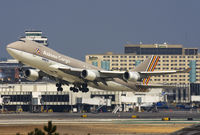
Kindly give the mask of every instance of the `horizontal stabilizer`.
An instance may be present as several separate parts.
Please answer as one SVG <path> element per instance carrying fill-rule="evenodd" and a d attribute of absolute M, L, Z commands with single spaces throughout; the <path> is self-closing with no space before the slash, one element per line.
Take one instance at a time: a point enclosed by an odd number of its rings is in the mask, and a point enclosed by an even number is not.
<path fill-rule="evenodd" d="M 146 88 L 144 89 L 151 88 L 172 88 L 177 87 L 175 85 L 163 84 L 147 84 L 149 85 L 143 84 L 136 84 L 137 87 L 142 88 Z"/>
<path fill-rule="evenodd" d="M 138 72 L 143 76 L 155 76 L 169 74 L 185 73 L 188 73 L 191 69 L 192 68 L 188 68 L 184 70 L 179 70 L 165 71 L 150 71 Z"/>

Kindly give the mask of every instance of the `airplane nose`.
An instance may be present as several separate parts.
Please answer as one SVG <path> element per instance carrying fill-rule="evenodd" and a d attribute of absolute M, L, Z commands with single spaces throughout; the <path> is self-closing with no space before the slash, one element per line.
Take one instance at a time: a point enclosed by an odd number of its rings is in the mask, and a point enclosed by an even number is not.
<path fill-rule="evenodd" d="M 12 44 L 7 45 L 6 49 L 8 53 L 12 56 L 13 56 L 14 52 L 13 48 L 14 49 L 15 48 L 15 44 L 14 43 L 10 43 Z"/>
<path fill-rule="evenodd" d="M 7 45 L 6 49 L 7 51 L 11 56 L 15 58 L 18 54 L 19 53 L 17 53 L 20 49 L 21 51 L 24 46 L 23 42 L 21 41 L 17 41 L 12 43 L 11 43 Z"/>
<path fill-rule="evenodd" d="M 12 49 L 16 49 L 18 42 L 15 42 L 11 43 L 7 45 L 7 49 L 11 48 Z"/>
<path fill-rule="evenodd" d="M 23 49 L 24 45 L 24 42 L 20 41 L 16 41 L 16 42 L 11 43 L 7 45 L 6 49 L 8 50 L 6 51 L 13 50 L 14 49 L 19 50 Z"/>
<path fill-rule="evenodd" d="M 7 48 L 12 48 L 13 44 L 11 43 L 12 44 L 8 44 L 6 48 L 9 49 Z"/>
<path fill-rule="evenodd" d="M 16 44 L 14 43 L 16 42 L 12 43 L 11 43 L 7 45 L 6 49 L 9 54 L 12 55 L 13 51 L 13 49 L 15 49 Z"/>

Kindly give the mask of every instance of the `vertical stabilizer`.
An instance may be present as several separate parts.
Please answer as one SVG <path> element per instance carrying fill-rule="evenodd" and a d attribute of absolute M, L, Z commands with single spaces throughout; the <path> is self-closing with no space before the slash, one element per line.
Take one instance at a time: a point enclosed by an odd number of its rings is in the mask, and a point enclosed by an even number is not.
<path fill-rule="evenodd" d="M 159 56 L 153 56 L 149 57 L 146 59 L 134 69 L 132 70 L 137 72 L 146 71 L 153 71 L 155 68 L 159 60 Z"/>
<path fill-rule="evenodd" d="M 155 69 L 157 64 L 159 60 L 159 56 L 152 56 L 148 58 L 134 69 L 134 71 L 139 72 L 144 71 L 148 71 L 146 72 L 150 71 L 154 71 L 154 69 Z M 150 75 L 149 77 L 143 79 L 143 84 L 146 84 L 147 85 L 150 79 Z"/>

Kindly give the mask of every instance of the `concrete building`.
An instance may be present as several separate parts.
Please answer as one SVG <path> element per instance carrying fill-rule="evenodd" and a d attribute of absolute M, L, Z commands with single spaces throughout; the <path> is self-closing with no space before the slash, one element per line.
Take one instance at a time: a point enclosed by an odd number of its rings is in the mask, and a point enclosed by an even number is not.
<path fill-rule="evenodd" d="M 6 83 L 10 82 L 11 83 L 18 82 L 19 80 L 19 71 L 17 70 L 18 62 L 16 60 L 12 59 L 7 59 L 9 60 L 1 61 L 0 62 L 0 83 Z"/>
<path fill-rule="evenodd" d="M 133 68 L 152 55 L 156 55 L 160 56 L 160 59 L 157 66 L 155 70 L 182 70 L 190 67 L 193 69 L 189 73 L 170 75 L 163 75 L 155 77 L 151 77 L 150 82 L 151 83 L 160 83 L 175 84 L 179 84 L 183 85 L 196 82 L 200 82 L 200 54 L 198 54 L 198 49 L 196 48 L 185 48 L 184 49 L 182 45 L 170 45 L 165 43 L 163 44 L 154 44 L 148 45 L 144 44 L 132 45 L 125 45 L 125 53 L 123 54 L 115 54 L 111 52 L 110 52 L 103 54 L 89 54 L 85 56 L 85 58 L 86 62 L 107 70 L 120 70 L 124 71 L 133 69 Z"/>
<path fill-rule="evenodd" d="M 23 75 L 23 72 L 19 72 L 19 70 L 18 69 L 20 65 L 17 60 L 13 59 L 6 59 L 2 61 L 0 61 L 0 84 L 5 83 L 11 83 L 11 84 L 15 83 L 26 82 L 31 82 L 27 80 L 26 80 Z M 31 68 L 25 65 L 23 67 L 24 69 L 28 69 Z"/>
<path fill-rule="evenodd" d="M 30 30 L 32 31 L 25 31 L 25 37 L 21 37 L 20 40 L 22 40 L 26 39 L 34 41 L 45 45 L 46 46 L 48 46 L 48 38 L 43 36 L 42 35 L 42 31 L 36 31 Z"/>
<path fill-rule="evenodd" d="M 38 112 L 44 109 L 51 109 L 54 111 L 67 111 L 67 112 L 76 110 L 77 111 L 81 111 L 83 110 L 88 112 L 99 111 L 97 110 L 106 111 L 113 111 L 117 107 L 122 111 L 128 111 L 133 110 L 134 106 L 138 106 L 137 98 L 141 98 L 142 103 L 141 106 L 150 106 L 155 102 L 164 101 L 164 96 L 159 93 L 162 93 L 162 89 L 153 89 L 148 93 L 141 93 L 124 92 L 104 91 L 92 88 L 91 87 L 89 93 L 83 93 L 81 92 L 75 93 L 69 90 L 69 86 L 63 86 L 63 92 L 57 92 L 57 88 L 56 88 L 55 84 L 49 83 L 23 83 L 19 84 L 0 84 L 0 106 L 9 110 L 15 111 L 19 107 L 26 111 Z"/>

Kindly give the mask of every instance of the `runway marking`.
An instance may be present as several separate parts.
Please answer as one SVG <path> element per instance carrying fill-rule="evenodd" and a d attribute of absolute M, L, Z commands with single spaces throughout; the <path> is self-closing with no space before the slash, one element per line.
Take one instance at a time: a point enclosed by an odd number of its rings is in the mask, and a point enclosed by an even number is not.
<path fill-rule="evenodd" d="M 86 124 L 84 123 L 93 124 L 193 124 L 200 123 L 200 121 L 199 120 L 187 121 L 184 119 L 177 119 L 169 121 L 163 121 L 160 119 L 125 119 L 67 119 L 69 120 L 63 119 L 52 119 L 52 122 L 56 124 Z M 36 119 L 34 120 L 0 120 L 0 125 L 22 125 L 26 124 L 33 125 L 45 124 L 50 120 L 46 119 Z"/>

